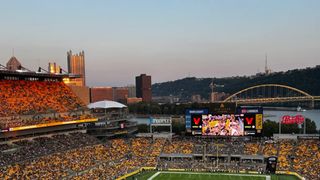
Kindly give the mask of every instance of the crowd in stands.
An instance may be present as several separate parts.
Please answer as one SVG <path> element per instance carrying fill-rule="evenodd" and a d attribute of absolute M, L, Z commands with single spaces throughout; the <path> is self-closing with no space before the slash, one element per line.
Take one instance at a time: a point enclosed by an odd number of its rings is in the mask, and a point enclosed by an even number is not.
<path fill-rule="evenodd" d="M 288 170 L 292 167 L 289 166 L 291 165 L 290 158 L 293 154 L 294 147 L 295 143 L 296 142 L 292 140 L 289 140 L 285 141 L 281 141 L 279 147 L 278 164 L 278 169 L 281 170 Z"/>
<path fill-rule="evenodd" d="M 155 167 L 165 141 L 166 140 L 160 139 L 153 141 L 147 138 L 135 138 L 126 140 L 122 139 L 115 139 L 105 143 L 96 144 L 97 139 L 88 139 L 87 135 L 81 134 L 72 138 L 73 142 L 77 144 L 77 148 L 72 148 L 61 150 L 63 148 L 55 149 L 55 152 L 47 152 L 54 146 L 58 146 L 56 141 L 52 138 L 59 139 L 59 143 L 63 146 L 68 143 L 62 141 L 69 141 L 62 135 L 60 135 L 49 137 L 53 139 L 37 138 L 31 141 L 43 142 L 47 140 L 47 143 L 41 145 L 46 147 L 47 156 L 42 156 L 37 154 L 39 158 L 25 156 L 29 159 L 22 161 L 14 159 L 10 161 L 15 163 L 4 164 L 5 168 L 0 168 L 0 179 L 8 179 L 12 178 L 23 179 L 46 179 L 52 177 L 56 177 L 53 179 L 58 179 L 70 177 L 74 179 L 81 179 L 105 177 L 107 179 L 114 179 L 119 176 L 124 175 L 130 172 L 138 169 L 143 166 Z M 32 152 L 41 151 L 41 147 L 37 146 L 34 142 L 28 141 L 19 141 L 15 144 L 18 146 L 29 146 L 33 145 L 34 148 Z M 87 141 L 80 141 L 73 138 L 81 139 L 80 135 L 85 136 L 81 138 Z"/>
<path fill-rule="evenodd" d="M 278 148 L 278 147 L 277 143 L 265 143 L 263 147 L 263 154 L 266 156 L 277 156 Z"/>
<path fill-rule="evenodd" d="M 5 149 L 9 150 L 11 146 L 12 151 L 8 152 L 2 152 L 3 150 L 1 148 L 0 155 L 0 167 L 8 165 L 15 163 L 33 159 L 38 157 L 43 156 L 57 152 L 60 152 L 76 148 L 83 146 L 93 145 L 99 143 L 96 139 L 91 136 L 81 133 L 72 133 L 68 135 L 62 134 L 54 135 L 50 137 L 40 137 L 32 139 L 23 140 L 12 142 L 12 144 L 7 144 L 5 145 L 1 144 L 1 147 L 8 147 Z"/>
<path fill-rule="evenodd" d="M 299 141 L 298 144 L 295 149 L 293 155 L 293 170 L 298 173 L 302 175 L 306 175 L 312 179 L 320 179 L 320 144 L 319 140 L 306 140 L 304 141 Z"/>
<path fill-rule="evenodd" d="M 299 173 L 308 179 L 319 179 L 320 169 L 319 163 L 320 157 L 319 149 L 320 145 L 319 140 L 279 141 L 275 143 L 268 143 L 260 141 L 241 142 L 238 140 L 218 140 L 215 142 L 205 140 L 201 143 L 198 138 L 173 138 L 172 141 L 163 139 L 141 138 L 121 138 L 113 139 L 102 142 L 85 134 L 79 133 L 65 135 L 65 134 L 54 135 L 50 137 L 40 137 L 29 140 L 22 140 L 13 142 L 4 146 L 0 151 L 5 151 L 13 147 L 16 149 L 11 155 L 6 152 L 1 152 L 0 179 L 72 179 L 76 180 L 85 179 L 114 179 L 136 170 L 142 167 L 155 167 L 159 169 L 166 169 L 170 168 L 179 169 L 183 168 L 194 171 L 204 170 L 209 171 L 229 172 L 248 171 L 256 171 L 260 173 L 265 170 L 265 165 L 260 161 L 241 159 L 241 156 L 236 156 L 240 153 L 253 156 L 262 154 L 266 157 L 278 154 L 279 158 L 278 165 L 278 170 L 290 171 L 294 171 Z M 196 152 L 201 152 L 203 153 L 217 150 L 209 150 L 217 146 L 221 150 L 236 154 L 229 159 L 228 156 L 217 159 L 215 156 L 195 158 L 190 155 Z M 236 148 L 239 146 L 241 150 L 228 150 L 228 148 Z"/>
<path fill-rule="evenodd" d="M 202 144 L 195 144 L 194 147 L 194 153 L 197 154 L 203 154 L 204 153 L 204 149 Z"/>
<path fill-rule="evenodd" d="M 192 169 L 193 164 L 195 164 L 193 160 L 190 158 L 175 158 L 170 160 L 166 159 L 161 159 L 159 160 L 158 169 L 166 170 L 167 169 Z M 200 166 L 196 167 L 199 168 L 199 167 Z"/>
<path fill-rule="evenodd" d="M 207 154 L 214 154 L 218 153 L 219 155 L 242 154 L 254 156 L 259 155 L 263 155 L 264 157 L 277 156 L 278 160 L 277 171 L 288 171 L 297 172 L 307 179 L 320 179 L 320 140 L 280 140 L 276 142 L 269 142 L 257 141 L 249 142 L 241 141 L 243 142 L 218 139 L 219 140 L 209 141 L 204 140 L 201 145 L 197 140 L 193 140 L 194 144 L 195 144 L 193 153 L 198 154 L 204 153 L 203 146 L 205 144 Z M 216 171 L 231 172 L 235 170 L 238 171 L 250 171 L 265 172 L 265 164 L 260 161 L 262 160 L 242 160 L 234 159 L 227 163 L 227 159 L 222 157 L 219 158 L 219 166 L 216 158 L 212 158 L 209 160 L 192 160 L 191 164 L 189 158 L 182 159 L 178 157 L 174 158 L 161 158 L 159 161 L 159 169 L 177 168 L 181 168 L 193 170 L 205 169 L 209 171 Z M 176 154 L 176 145 L 184 141 L 178 141 L 178 143 L 171 143 L 170 146 L 164 148 L 165 153 L 171 152 Z"/>
<path fill-rule="evenodd" d="M 236 154 L 243 154 L 244 148 L 244 143 L 243 141 L 235 140 L 218 140 L 215 142 L 209 142 L 207 145 L 207 153 L 210 154 L 218 154 L 216 153 L 223 154 L 229 154 L 227 155 Z"/>
<path fill-rule="evenodd" d="M 72 112 L 80 109 L 86 107 L 83 103 L 72 91 L 69 87 L 62 82 L 42 81 L 11 80 L 0 80 L 0 128 L 2 129 L 10 127 L 14 127 L 44 123 L 52 122 L 69 120 L 74 118 L 73 116 L 60 114 L 61 113 Z M 29 116 L 43 114 L 47 114 L 49 113 L 53 113 L 57 114 L 57 117 L 53 117 L 31 118 L 25 118 L 22 116 Z"/>
<path fill-rule="evenodd" d="M 7 150 L 14 148 L 12 147 L 14 146 L 10 145 L 3 143 L 5 144 L 0 144 L 0 152 Z"/>
<path fill-rule="evenodd" d="M 261 145 L 258 141 L 257 143 L 246 143 L 245 145 L 244 154 L 252 155 L 256 155 L 261 154 Z"/>
<path fill-rule="evenodd" d="M 172 142 L 169 142 L 168 140 L 167 144 L 164 147 L 163 152 L 167 154 L 178 153 L 187 154 L 191 154 L 193 152 L 193 148 L 194 144 L 193 142 L 187 139 L 178 139 Z"/>
<path fill-rule="evenodd" d="M 20 116 L 4 118 L 0 119 L 0 129 L 4 129 L 16 127 L 27 126 L 31 125 L 44 124 L 58 122 L 72 121 L 74 120 L 89 119 L 94 117 L 90 114 L 82 114 L 78 115 L 76 114 L 72 115 L 62 114 L 57 114 L 56 117 L 52 116 L 38 117 L 23 117 L 23 118 Z"/>

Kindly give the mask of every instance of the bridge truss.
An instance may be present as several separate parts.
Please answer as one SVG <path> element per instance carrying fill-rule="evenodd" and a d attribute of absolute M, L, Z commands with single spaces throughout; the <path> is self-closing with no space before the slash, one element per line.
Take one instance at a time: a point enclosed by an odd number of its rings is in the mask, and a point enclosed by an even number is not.
<path fill-rule="evenodd" d="M 313 96 L 304 91 L 298 89 L 290 86 L 277 84 L 261 84 L 263 85 L 258 85 L 247 88 L 244 89 L 233 94 L 224 100 L 223 102 L 235 102 L 238 104 L 254 104 L 275 103 L 298 102 L 310 102 L 310 107 L 314 109 L 314 102 L 320 100 L 320 96 Z"/>

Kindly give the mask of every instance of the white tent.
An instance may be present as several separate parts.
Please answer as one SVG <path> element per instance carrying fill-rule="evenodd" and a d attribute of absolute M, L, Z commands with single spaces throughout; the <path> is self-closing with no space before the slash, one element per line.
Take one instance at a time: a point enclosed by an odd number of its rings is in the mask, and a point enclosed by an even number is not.
<path fill-rule="evenodd" d="M 90 109 L 100 108 L 104 109 L 115 108 L 123 108 L 127 107 L 126 105 L 113 101 L 103 100 L 105 101 L 100 101 L 89 104 L 88 107 Z"/>

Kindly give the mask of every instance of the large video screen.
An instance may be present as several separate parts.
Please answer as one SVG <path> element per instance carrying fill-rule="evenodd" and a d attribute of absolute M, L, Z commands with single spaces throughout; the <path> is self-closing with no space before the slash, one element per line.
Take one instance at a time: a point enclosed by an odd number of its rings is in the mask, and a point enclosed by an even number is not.
<path fill-rule="evenodd" d="M 207 108 L 199 109 L 186 109 L 186 117 L 185 115 L 186 123 L 186 129 L 187 133 L 192 135 L 207 136 L 261 136 L 263 128 L 263 108 L 258 106 L 245 106 L 237 107 L 235 111 L 234 108 L 235 106 L 221 103 L 214 106 L 216 111 L 212 111 Z"/>
<path fill-rule="evenodd" d="M 263 124 L 263 108 L 261 107 L 238 107 L 237 110 L 237 114 L 239 114 L 243 120 L 244 124 L 244 135 L 246 135 L 257 136 L 262 134 Z"/>
<path fill-rule="evenodd" d="M 210 115 L 203 115 L 202 118 L 202 135 L 207 136 L 211 136 L 209 135 L 216 136 L 243 136 L 244 134 L 244 127 L 243 118 L 237 115 L 231 114 L 214 115 L 208 114 Z"/>
<path fill-rule="evenodd" d="M 192 134 L 195 135 L 201 135 L 202 117 L 203 114 L 208 114 L 208 109 L 186 109 L 186 114 L 185 118 L 186 122 L 186 128 L 187 132 Z"/>

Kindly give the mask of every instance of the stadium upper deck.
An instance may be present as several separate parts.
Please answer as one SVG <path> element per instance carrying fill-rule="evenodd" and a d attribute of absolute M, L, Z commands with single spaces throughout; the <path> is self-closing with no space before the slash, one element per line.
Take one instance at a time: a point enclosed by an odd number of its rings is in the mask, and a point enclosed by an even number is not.
<path fill-rule="evenodd" d="M 66 124 L 83 123 L 83 121 L 77 121 L 80 120 L 86 120 L 93 121 L 92 116 L 87 110 L 85 105 L 72 91 L 63 81 L 63 78 L 67 78 L 69 76 L 64 74 L 60 75 L 52 74 L 29 72 L 23 72 L 0 70 L 0 128 L 1 132 L 8 132 L 12 131 L 46 127 Z"/>

